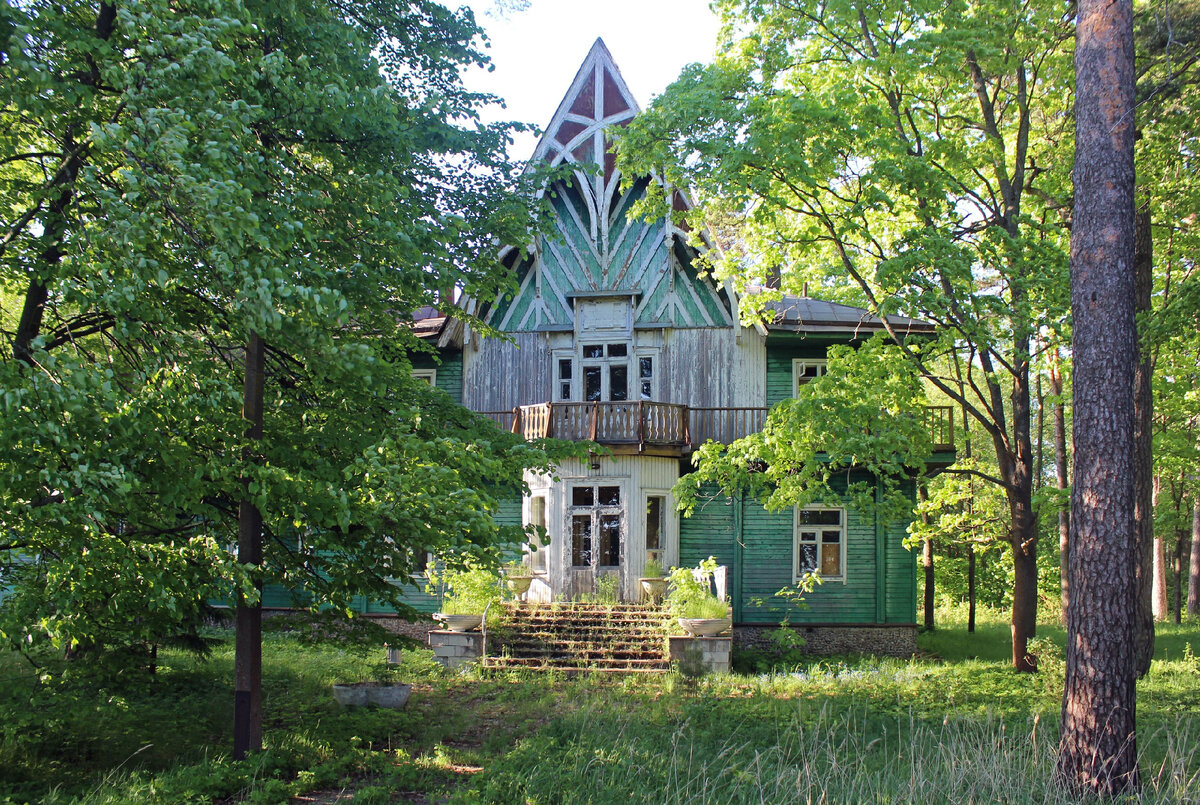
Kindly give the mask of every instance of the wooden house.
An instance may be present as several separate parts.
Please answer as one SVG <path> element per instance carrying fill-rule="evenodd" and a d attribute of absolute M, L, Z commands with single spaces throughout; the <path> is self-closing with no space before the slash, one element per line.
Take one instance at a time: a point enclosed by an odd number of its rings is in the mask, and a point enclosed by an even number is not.
<path fill-rule="evenodd" d="M 512 504 L 503 516 L 545 526 L 551 538 L 547 546 L 531 546 L 528 560 L 536 577 L 530 596 L 537 600 L 571 599 L 593 592 L 600 575 L 616 575 L 622 598 L 636 601 L 645 561 L 653 555 L 665 566 L 694 565 L 711 554 L 726 566 L 736 625 L 776 625 L 784 614 L 827 648 L 915 647 L 915 557 L 903 544 L 906 523 L 883 526 L 846 507 L 769 512 L 752 500 L 713 496 L 688 519 L 677 516 L 671 488 L 690 467 L 691 451 L 709 439 L 727 442 L 760 429 L 769 408 L 824 371 L 827 346 L 853 342 L 882 329 L 882 322 L 863 310 L 808 298 L 787 297 L 771 306 L 773 318 L 763 326 L 739 325 L 739 298 L 692 269 L 695 255 L 682 232 L 666 219 L 649 224 L 626 215 L 649 185 L 646 177 L 623 189 L 606 133 L 631 119 L 639 109 L 603 42 L 596 40 L 537 146 L 533 159 L 600 168 L 576 171 L 574 181 L 549 188 L 555 213 L 553 235 L 539 238 L 527 257 L 511 248 L 505 256 L 520 285 L 512 296 L 466 303 L 508 339 L 485 338 L 427 309 L 416 322 L 420 333 L 438 345 L 441 358 L 417 370 L 466 406 L 526 435 L 597 441 L 611 453 L 563 464 L 553 476 L 530 476 L 530 496 Z M 815 568 L 825 582 L 808 597 L 808 610 L 793 611 L 773 594 Z M 953 449 L 949 409 L 930 413 L 945 460 Z M 896 317 L 891 323 L 907 332 L 931 332 L 931 324 Z M 673 204 L 686 209 L 686 198 L 676 193 Z"/>

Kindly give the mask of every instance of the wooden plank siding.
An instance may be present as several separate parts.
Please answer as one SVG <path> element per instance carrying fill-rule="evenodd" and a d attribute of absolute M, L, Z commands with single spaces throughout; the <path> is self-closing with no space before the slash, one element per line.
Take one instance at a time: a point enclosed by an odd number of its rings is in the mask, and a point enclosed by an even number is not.
<path fill-rule="evenodd" d="M 425 369 L 435 369 L 434 385 L 444 391 L 456 402 L 461 404 L 463 400 L 463 361 L 461 352 L 457 350 L 439 350 L 436 357 L 427 353 L 416 353 L 412 355 L 411 362 L 414 370 Z"/>
<path fill-rule="evenodd" d="M 807 610 L 789 606 L 774 596 L 780 589 L 793 586 L 793 554 L 794 510 L 770 512 L 754 500 L 733 501 L 710 488 L 704 491 L 707 499 L 691 517 L 680 520 L 680 561 L 692 567 L 711 554 L 730 568 L 730 591 L 738 624 L 770 624 L 780 622 L 786 615 L 792 624 L 838 624 L 915 623 L 916 609 L 915 554 L 904 546 L 907 523 L 894 523 L 884 531 L 885 582 L 882 587 L 877 585 L 878 562 L 876 517 L 847 507 L 846 580 L 828 580 L 806 596 Z"/>

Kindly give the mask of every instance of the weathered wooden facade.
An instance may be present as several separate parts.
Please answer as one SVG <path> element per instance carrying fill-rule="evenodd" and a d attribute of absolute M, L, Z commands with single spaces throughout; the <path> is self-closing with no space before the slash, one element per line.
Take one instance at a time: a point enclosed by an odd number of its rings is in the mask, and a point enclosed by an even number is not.
<path fill-rule="evenodd" d="M 886 526 L 847 507 L 768 512 L 757 502 L 714 494 L 689 518 L 679 518 L 670 489 L 689 468 L 692 450 L 709 439 L 727 442 L 760 429 L 770 406 L 796 393 L 798 386 L 823 372 L 827 347 L 863 339 L 883 328 L 883 322 L 854 307 L 790 296 L 772 304 L 766 325 L 741 326 L 736 295 L 693 270 L 694 253 L 682 233 L 666 218 L 650 224 L 626 215 L 649 184 L 645 178 L 622 190 L 607 132 L 636 115 L 637 106 L 603 43 L 596 41 L 535 151 L 534 159 L 596 167 L 550 189 L 556 214 L 553 234 L 540 238 L 526 256 L 513 249 L 506 256 L 519 284 L 517 292 L 496 300 L 470 301 L 474 311 L 508 338 L 483 338 L 429 309 L 419 314 L 417 326 L 439 349 L 439 359 L 421 357 L 416 370 L 461 403 L 530 438 L 545 436 L 598 442 L 610 453 L 561 465 L 553 476 L 529 476 L 530 495 L 504 513 L 547 528 L 549 544 L 530 547 L 526 557 L 536 577 L 530 596 L 540 600 L 575 598 L 593 592 L 600 575 L 616 574 L 622 597 L 636 599 L 645 562 L 652 555 L 665 565 L 693 565 L 711 554 L 727 567 L 736 624 L 771 624 L 787 615 L 793 623 L 852 628 L 915 623 L 915 556 L 904 547 L 905 523 Z M 791 610 L 773 594 L 815 568 L 825 582 L 808 597 L 808 610 Z M 946 460 L 954 450 L 950 411 L 933 408 L 929 418 Z M 932 332 L 929 324 L 897 317 L 890 323 L 906 332 Z M 674 203 L 686 211 L 686 197 L 675 192 Z"/>

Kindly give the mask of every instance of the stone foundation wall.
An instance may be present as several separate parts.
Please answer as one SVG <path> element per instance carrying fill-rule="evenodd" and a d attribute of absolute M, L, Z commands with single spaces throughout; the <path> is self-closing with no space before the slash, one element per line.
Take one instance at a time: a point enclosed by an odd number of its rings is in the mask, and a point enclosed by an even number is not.
<path fill-rule="evenodd" d="M 806 641 L 802 651 L 807 654 L 823 655 L 856 653 L 909 658 L 917 651 L 916 637 L 917 627 L 913 625 L 857 626 L 809 626 L 799 625 L 789 627 Z M 740 625 L 734 627 L 733 645 L 740 649 L 750 649 L 771 650 L 773 645 L 766 634 L 781 627 Z"/>

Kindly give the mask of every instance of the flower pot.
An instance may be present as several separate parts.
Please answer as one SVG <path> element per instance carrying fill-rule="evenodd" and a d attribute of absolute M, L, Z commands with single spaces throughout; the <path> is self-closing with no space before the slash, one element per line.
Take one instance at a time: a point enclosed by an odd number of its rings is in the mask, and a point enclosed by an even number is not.
<path fill-rule="evenodd" d="M 457 632 L 467 632 L 478 628 L 482 622 L 482 615 L 460 615 L 456 614 L 434 613 L 433 619 L 440 621 L 447 630 Z"/>
<path fill-rule="evenodd" d="M 653 602 L 661 600 L 665 593 L 667 584 L 667 580 L 663 577 L 647 577 L 638 579 L 644 594 L 644 597 Z"/>
<path fill-rule="evenodd" d="M 507 576 L 505 580 L 508 587 L 515 596 L 520 596 L 526 593 L 530 587 L 534 576 L 526 575 L 514 575 Z"/>
<path fill-rule="evenodd" d="M 403 683 L 359 682 L 360 683 L 333 684 L 334 699 L 344 707 L 358 707 L 372 705 L 388 709 L 399 709 L 404 707 L 411 694 L 411 685 Z"/>
<path fill-rule="evenodd" d="M 731 628 L 732 624 L 731 618 L 706 619 L 702 618 L 684 618 L 679 619 L 680 626 L 692 637 L 705 637 L 717 635 Z"/>

